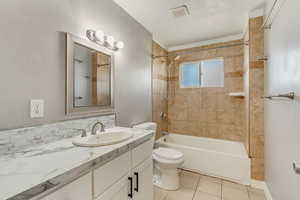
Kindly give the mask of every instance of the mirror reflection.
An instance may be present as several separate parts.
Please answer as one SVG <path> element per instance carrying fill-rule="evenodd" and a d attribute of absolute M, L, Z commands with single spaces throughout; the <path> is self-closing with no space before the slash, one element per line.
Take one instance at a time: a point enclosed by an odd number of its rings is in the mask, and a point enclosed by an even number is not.
<path fill-rule="evenodd" d="M 74 107 L 102 106 L 111 106 L 111 56 L 95 50 L 89 48 L 77 43 L 74 43 L 74 63 L 74 91 L 73 95 L 74 101 L 73 100 Z"/>

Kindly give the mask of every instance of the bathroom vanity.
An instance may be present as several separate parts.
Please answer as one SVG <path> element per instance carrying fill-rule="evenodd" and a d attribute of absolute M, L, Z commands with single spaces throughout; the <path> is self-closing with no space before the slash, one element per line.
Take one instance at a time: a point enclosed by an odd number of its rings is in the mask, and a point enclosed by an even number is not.
<path fill-rule="evenodd" d="M 8 189 L 0 193 L 0 199 L 29 199 L 34 200 L 38 199 L 45 200 L 113 200 L 134 199 L 153 200 L 153 185 L 152 181 L 153 171 L 152 161 L 153 137 L 153 132 L 135 129 L 115 127 L 109 130 L 129 132 L 132 133 L 132 138 L 117 144 L 109 145 L 95 148 L 83 147 L 77 147 L 72 144 L 73 138 L 63 140 L 41 147 L 46 151 L 37 154 L 35 151 L 30 150 L 22 156 L 15 158 L 7 158 L 6 163 L 0 163 L 1 175 L 8 169 L 13 169 L 16 171 L 7 171 L 5 176 L 1 176 L 0 183 L 1 188 Z M 56 149 L 56 151 L 48 151 L 51 149 Z"/>
<path fill-rule="evenodd" d="M 60 199 L 81 200 L 86 199 L 107 200 L 111 199 L 116 200 L 124 200 L 130 198 L 134 199 L 153 200 L 152 171 L 153 171 L 151 153 L 152 155 L 151 141 L 147 141 L 130 151 L 125 153 L 102 166 L 98 167 L 96 166 L 87 174 L 83 176 L 43 198 L 41 200 L 55 200 Z"/>

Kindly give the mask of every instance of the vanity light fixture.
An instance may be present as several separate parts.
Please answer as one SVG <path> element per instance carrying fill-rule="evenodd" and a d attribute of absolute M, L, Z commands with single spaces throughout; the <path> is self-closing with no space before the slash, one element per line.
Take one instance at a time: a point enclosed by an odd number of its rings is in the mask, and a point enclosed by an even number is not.
<path fill-rule="evenodd" d="M 107 36 L 107 40 L 106 40 L 109 46 L 113 48 L 114 47 L 114 43 L 115 41 L 113 36 Z"/>
<path fill-rule="evenodd" d="M 124 43 L 121 41 L 117 41 L 116 43 L 115 41 L 115 46 L 119 49 L 125 48 L 124 47 Z"/>
<path fill-rule="evenodd" d="M 124 48 L 124 43 L 121 41 L 116 41 L 113 36 L 109 36 L 105 35 L 103 31 L 99 30 L 95 31 L 95 30 L 88 29 L 90 30 L 87 30 L 86 35 L 89 40 L 98 44 L 105 47 L 115 51 L 117 51 L 120 49 Z"/>
<path fill-rule="evenodd" d="M 105 35 L 103 31 L 99 30 L 95 32 L 95 40 L 96 38 L 98 44 L 98 42 L 102 45 L 103 45 L 105 41 Z"/>

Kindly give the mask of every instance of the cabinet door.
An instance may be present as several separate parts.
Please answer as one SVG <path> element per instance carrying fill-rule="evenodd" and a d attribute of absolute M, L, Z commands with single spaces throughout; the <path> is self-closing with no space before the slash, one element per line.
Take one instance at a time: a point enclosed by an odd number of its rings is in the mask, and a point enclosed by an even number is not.
<path fill-rule="evenodd" d="M 133 178 L 134 194 L 134 200 L 153 200 L 153 164 L 152 157 L 150 157 L 144 162 L 135 168 L 133 170 L 133 175 L 132 173 Z"/>
<path fill-rule="evenodd" d="M 130 172 L 131 168 L 131 156 L 130 152 L 127 152 L 102 166 L 94 170 L 94 196 L 95 198 L 99 196 L 123 177 Z"/>
<path fill-rule="evenodd" d="M 130 182 L 128 178 L 130 177 L 130 174 L 128 174 L 120 179 L 118 182 L 113 185 L 95 200 L 126 200 L 130 199 L 128 195 L 130 192 Z"/>
<path fill-rule="evenodd" d="M 150 140 L 146 142 L 145 142 L 132 150 L 132 168 L 134 168 L 140 165 L 145 161 L 151 156 L 152 156 L 153 146 L 153 142 L 154 141 Z"/>
<path fill-rule="evenodd" d="M 83 176 L 71 183 L 58 190 L 43 198 L 40 200 L 92 200 L 92 182 L 91 173 L 88 174 L 84 176 Z"/>

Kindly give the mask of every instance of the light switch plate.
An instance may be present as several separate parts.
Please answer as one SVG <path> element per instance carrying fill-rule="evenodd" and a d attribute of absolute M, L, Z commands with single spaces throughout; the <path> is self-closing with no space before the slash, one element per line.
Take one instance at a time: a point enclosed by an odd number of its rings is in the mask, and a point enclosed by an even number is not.
<path fill-rule="evenodd" d="M 44 100 L 31 100 L 30 103 L 30 117 L 33 118 L 40 118 L 44 117 Z"/>

